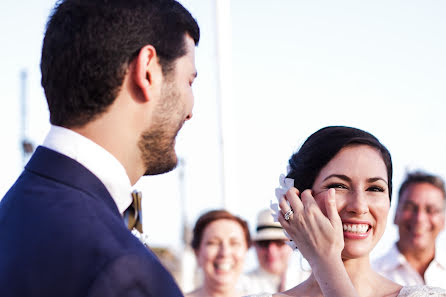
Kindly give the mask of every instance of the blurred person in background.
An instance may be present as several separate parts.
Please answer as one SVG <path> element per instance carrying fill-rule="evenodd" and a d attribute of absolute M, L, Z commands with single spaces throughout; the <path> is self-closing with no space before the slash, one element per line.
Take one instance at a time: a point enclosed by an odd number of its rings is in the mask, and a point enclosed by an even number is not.
<path fill-rule="evenodd" d="M 195 253 L 198 265 L 202 269 L 203 275 L 203 283 L 201 287 L 185 295 L 187 297 L 236 297 L 241 296 L 246 293 L 241 291 L 236 286 L 243 269 L 244 263 L 248 249 L 251 244 L 251 240 L 247 222 L 225 210 L 212 210 L 201 215 L 198 219 L 193 230 L 193 237 L 191 245 Z"/>
<path fill-rule="evenodd" d="M 420 171 L 416 171 L 407 175 L 399 190 L 399 199 L 395 215 L 394 222 L 398 227 L 399 239 L 389 251 L 374 262 L 374 266 L 381 274 L 394 281 L 403 285 L 426 285 L 446 288 L 446 253 L 440 251 L 436 245 L 436 241 L 440 232 L 444 229 L 445 221 L 445 183 L 441 177 Z"/>
<path fill-rule="evenodd" d="M 268 292 L 278 292 L 283 291 L 292 287 L 304 280 L 310 275 L 310 272 L 301 269 L 299 263 L 290 263 L 293 250 L 285 243 L 290 240 L 285 236 L 283 229 L 279 222 L 275 222 L 272 213 L 271 209 L 264 209 L 258 213 L 257 219 L 256 232 L 253 237 L 253 245 L 255 249 L 259 265 L 257 268 L 242 277 L 240 284 L 244 291 L 251 293 Z"/>

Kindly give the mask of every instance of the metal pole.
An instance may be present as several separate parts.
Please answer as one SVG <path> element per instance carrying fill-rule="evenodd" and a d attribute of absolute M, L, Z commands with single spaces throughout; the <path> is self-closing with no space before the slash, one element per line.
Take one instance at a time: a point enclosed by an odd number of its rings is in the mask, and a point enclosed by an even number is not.
<path fill-rule="evenodd" d="M 22 162 L 24 166 L 28 160 L 28 158 L 34 150 L 33 145 L 27 138 L 27 99 L 26 94 L 27 76 L 27 72 L 24 68 L 20 74 L 20 96 L 21 112 L 20 137 L 22 152 Z"/>
<path fill-rule="evenodd" d="M 221 177 L 221 190 L 222 208 L 227 208 L 227 197 L 228 193 L 232 194 L 231 191 L 232 183 L 227 179 L 231 177 L 227 173 L 231 166 L 228 167 L 228 161 L 226 153 L 231 145 L 228 141 L 229 140 L 226 136 L 233 137 L 233 135 L 228 135 L 232 132 L 229 127 L 230 123 L 225 120 L 231 110 L 231 106 L 230 102 L 232 94 L 231 95 L 230 73 L 231 69 L 230 65 L 231 61 L 231 54 L 230 19 L 229 15 L 230 11 L 230 0 L 215 0 L 214 5 L 215 9 L 216 29 L 215 35 L 216 39 L 216 90 L 217 119 L 219 142 L 221 155 L 220 159 Z M 225 62 L 223 59 L 227 59 Z"/>
<path fill-rule="evenodd" d="M 20 133 L 21 137 L 20 142 L 21 140 L 22 154 L 22 159 L 23 165 L 25 165 L 27 156 L 26 152 L 24 148 L 24 144 L 26 137 L 26 88 L 27 74 L 26 70 L 23 69 L 20 74 L 20 80 L 21 84 L 20 87 L 20 93 L 21 115 L 21 124 L 20 129 L 21 129 Z"/>
<path fill-rule="evenodd" d="M 191 239 L 191 231 L 188 220 L 187 215 L 187 210 L 185 183 L 185 162 L 183 158 L 179 158 L 178 160 L 178 164 L 177 169 L 178 167 L 179 190 L 179 194 L 181 209 L 181 218 L 183 226 L 182 235 L 182 239 L 185 246 L 189 246 Z"/>

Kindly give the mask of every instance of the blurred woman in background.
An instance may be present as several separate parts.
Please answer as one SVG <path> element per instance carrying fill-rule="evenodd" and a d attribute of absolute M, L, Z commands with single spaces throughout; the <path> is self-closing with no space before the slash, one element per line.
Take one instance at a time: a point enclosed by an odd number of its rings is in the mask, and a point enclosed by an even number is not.
<path fill-rule="evenodd" d="M 200 216 L 195 225 L 193 232 L 193 238 L 191 244 L 196 256 L 198 265 L 203 270 L 203 286 L 187 294 L 186 297 L 235 297 L 242 296 L 244 292 L 239 292 L 236 285 L 243 269 L 244 263 L 248 249 L 251 244 L 251 239 L 247 222 L 225 210 L 212 210 Z"/>

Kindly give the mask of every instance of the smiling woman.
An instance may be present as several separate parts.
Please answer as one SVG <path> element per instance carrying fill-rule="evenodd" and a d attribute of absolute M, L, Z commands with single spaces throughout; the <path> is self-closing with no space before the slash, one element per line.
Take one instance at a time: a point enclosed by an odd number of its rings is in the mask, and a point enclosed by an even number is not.
<path fill-rule="evenodd" d="M 228 297 L 241 296 L 244 292 L 239 292 L 236 287 L 237 281 L 242 271 L 247 251 L 251 244 L 249 229 L 247 223 L 242 219 L 232 214 L 225 210 L 214 210 L 203 214 L 197 221 L 193 231 L 192 247 L 195 253 L 199 267 L 203 270 L 204 278 L 203 286 L 186 295 L 186 297 L 197 297 L 228 296 Z"/>
<path fill-rule="evenodd" d="M 389 200 L 388 179 L 386 167 L 378 150 L 367 145 L 355 144 L 342 148 L 331 161 L 321 170 L 314 183 L 312 188 L 315 194 L 314 198 L 324 214 L 326 214 L 324 192 L 331 188 L 335 189 L 336 203 L 337 209 L 342 221 L 344 240 L 344 249 L 342 253 L 343 260 L 367 257 L 384 233 L 388 213 L 390 206 Z"/>
<path fill-rule="evenodd" d="M 310 136 L 298 151 L 290 158 L 287 178 L 293 181 L 294 187 L 289 188 L 285 195 L 279 195 L 279 205 L 281 210 L 278 219 L 296 246 L 312 267 L 312 273 L 306 281 L 287 291 L 273 296 L 307 296 L 311 297 L 386 296 L 446 296 L 446 290 L 424 286 L 412 287 L 404 287 L 383 277 L 372 269 L 370 263 L 370 253 L 381 238 L 385 230 L 392 189 L 392 165 L 390 153 L 378 139 L 369 133 L 355 128 L 339 126 L 332 126 L 321 129 Z"/>

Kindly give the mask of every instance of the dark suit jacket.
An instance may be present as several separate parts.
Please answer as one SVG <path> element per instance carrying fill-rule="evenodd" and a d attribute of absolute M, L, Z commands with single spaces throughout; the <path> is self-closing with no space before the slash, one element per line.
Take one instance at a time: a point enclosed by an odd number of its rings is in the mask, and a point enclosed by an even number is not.
<path fill-rule="evenodd" d="M 100 180 L 82 165 L 70 158 L 44 147 L 38 147 L 24 171 L 0 203 L 0 297 L 10 297 L 41 296 L 45 297 L 118 296 L 170 296 L 174 297 L 183 296 L 173 279 L 154 254 L 145 247 L 128 231 L 112 198 Z"/>

